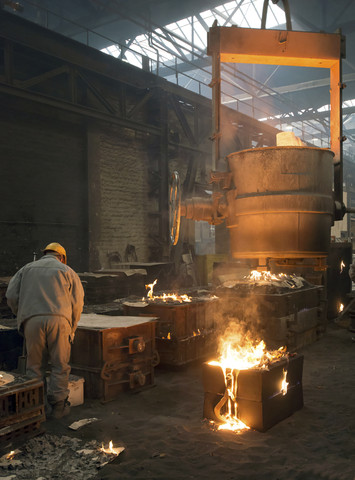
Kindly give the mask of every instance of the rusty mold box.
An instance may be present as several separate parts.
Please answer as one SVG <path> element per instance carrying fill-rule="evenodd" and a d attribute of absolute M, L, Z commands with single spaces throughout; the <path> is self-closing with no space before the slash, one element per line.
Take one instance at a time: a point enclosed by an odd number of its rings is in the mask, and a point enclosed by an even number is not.
<path fill-rule="evenodd" d="M 112 316 L 92 314 L 82 314 L 77 329 L 74 343 L 72 347 L 71 358 L 72 374 L 84 377 L 84 393 L 86 398 L 99 398 L 105 401 L 113 400 L 123 391 L 134 391 L 154 385 L 154 367 L 157 361 L 157 355 L 155 347 L 155 317 L 142 317 Z"/>
<path fill-rule="evenodd" d="M 19 442 L 29 438 L 40 433 L 41 422 L 45 421 L 44 404 L 44 386 L 43 381 L 36 379 L 32 379 L 26 376 L 15 373 L 0 372 L 3 378 L 10 377 L 8 382 L 0 385 L 0 450 L 8 452 L 16 446 Z"/>
<path fill-rule="evenodd" d="M 262 285 L 244 284 L 237 285 L 233 288 L 220 288 L 215 291 L 220 298 L 220 311 L 222 315 L 233 315 L 245 323 L 251 323 L 251 327 L 256 327 L 258 332 L 269 348 L 277 348 L 285 344 L 289 351 L 296 351 L 306 345 L 315 342 L 325 330 L 325 321 L 326 305 L 324 297 L 324 287 L 312 285 L 305 282 L 305 287 L 297 289 L 289 289 L 269 288 Z"/>
<path fill-rule="evenodd" d="M 236 399 L 237 403 L 237 417 L 248 426 L 262 433 L 303 407 L 302 373 L 303 369 L 303 355 L 293 354 L 287 358 L 271 363 L 268 369 L 254 368 L 233 373 L 236 379 L 237 391 Z M 215 407 L 222 399 L 226 390 L 224 375 L 220 366 L 212 365 L 205 363 L 203 369 L 204 401 L 203 416 L 216 422 L 220 422 L 215 412 Z M 281 392 L 281 386 L 284 370 L 288 372 L 286 379 L 288 386 L 286 395 Z M 224 413 L 222 408 L 221 413 Z"/>
<path fill-rule="evenodd" d="M 215 314 L 218 298 L 194 299 L 190 302 L 183 303 L 173 302 L 152 301 L 146 302 L 127 302 L 123 304 L 125 314 L 130 315 L 138 314 L 145 315 L 153 315 L 158 317 L 156 329 L 156 343 L 161 365 L 176 366 L 180 366 L 196 360 L 202 359 L 214 354 L 216 347 L 215 318 Z"/>

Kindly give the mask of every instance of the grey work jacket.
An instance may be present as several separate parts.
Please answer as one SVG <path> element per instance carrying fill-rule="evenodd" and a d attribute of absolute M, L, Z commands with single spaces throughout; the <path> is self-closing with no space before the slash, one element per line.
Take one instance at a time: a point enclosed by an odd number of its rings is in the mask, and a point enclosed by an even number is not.
<path fill-rule="evenodd" d="M 20 331 L 24 321 L 34 316 L 45 315 L 61 316 L 67 319 L 72 329 L 72 332 L 75 332 L 83 307 L 84 291 L 79 276 L 68 266 L 60 262 L 56 256 L 52 254 L 47 254 L 37 261 L 29 263 L 23 267 L 11 278 L 6 292 L 7 302 L 13 312 L 17 317 L 17 326 Z"/>

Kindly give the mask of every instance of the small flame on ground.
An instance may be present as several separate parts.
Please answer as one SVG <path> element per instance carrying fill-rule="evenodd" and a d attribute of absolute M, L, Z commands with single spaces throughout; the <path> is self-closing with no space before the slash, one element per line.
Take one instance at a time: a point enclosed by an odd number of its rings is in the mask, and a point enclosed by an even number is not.
<path fill-rule="evenodd" d="M 157 282 L 157 278 L 152 284 L 149 284 L 145 285 L 146 289 L 150 289 L 149 290 L 147 295 L 150 300 L 161 300 L 164 302 L 166 302 L 170 300 L 177 301 L 181 303 L 186 302 L 192 302 L 191 297 L 190 297 L 186 294 L 179 295 L 174 293 L 163 293 L 162 295 L 158 296 L 154 296 L 153 293 L 153 289 Z"/>
<path fill-rule="evenodd" d="M 249 430 L 251 428 L 242 422 L 242 421 L 235 417 L 230 417 L 229 419 L 227 414 L 226 419 L 226 423 L 218 426 L 218 430 L 227 430 L 240 433 L 245 430 Z"/>
<path fill-rule="evenodd" d="M 160 338 L 164 339 L 171 340 L 171 334 L 169 331 L 166 337 L 163 336 Z"/>
<path fill-rule="evenodd" d="M 11 451 L 6 455 L 6 459 L 10 460 L 13 459 L 16 453 L 16 451 Z"/>
<path fill-rule="evenodd" d="M 101 451 L 107 454 L 119 455 L 123 450 L 125 448 L 121 447 L 115 448 L 114 449 L 112 439 L 109 443 L 109 444 L 108 448 L 105 448 L 103 444 L 99 451 Z"/>
<path fill-rule="evenodd" d="M 344 310 L 344 306 L 341 302 L 339 305 L 338 312 L 342 312 Z"/>
<path fill-rule="evenodd" d="M 344 268 L 345 268 L 346 265 L 345 264 L 343 261 L 343 259 L 340 264 L 340 273 L 342 273 Z"/>
<path fill-rule="evenodd" d="M 286 381 L 287 375 L 287 371 L 285 370 L 283 370 L 283 377 L 281 385 L 281 391 L 282 395 L 286 395 L 287 393 L 289 383 Z"/>

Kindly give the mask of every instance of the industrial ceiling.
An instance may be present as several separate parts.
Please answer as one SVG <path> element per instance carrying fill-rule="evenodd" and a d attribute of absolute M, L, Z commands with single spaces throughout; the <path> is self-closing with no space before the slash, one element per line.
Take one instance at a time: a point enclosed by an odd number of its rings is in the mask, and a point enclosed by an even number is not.
<path fill-rule="evenodd" d="M 216 0 L 102 0 L 22 0 L 18 2 L 0 0 L 2 7 L 8 11 L 93 47 L 114 55 L 123 61 L 134 63 L 185 87 L 207 96 L 212 95 L 208 86 L 211 80 L 211 59 L 206 55 L 207 32 L 215 21 L 222 26 L 236 25 L 249 28 L 260 28 L 264 0 L 238 0 L 227 2 Z M 293 128 L 296 134 L 309 142 L 314 138 L 317 146 L 329 147 L 329 72 L 325 69 L 255 65 L 237 65 L 227 64 L 222 71 L 222 102 L 245 113 L 282 129 Z M 333 33 L 340 29 L 346 40 L 346 57 L 343 61 L 343 81 L 347 86 L 343 92 L 343 113 L 344 133 L 348 139 L 344 144 L 345 154 L 350 158 L 355 136 L 355 123 L 353 117 L 355 103 L 355 1 L 349 0 L 271 0 L 268 8 L 266 28 L 286 29 L 285 6 L 289 5 L 292 30 Z"/>

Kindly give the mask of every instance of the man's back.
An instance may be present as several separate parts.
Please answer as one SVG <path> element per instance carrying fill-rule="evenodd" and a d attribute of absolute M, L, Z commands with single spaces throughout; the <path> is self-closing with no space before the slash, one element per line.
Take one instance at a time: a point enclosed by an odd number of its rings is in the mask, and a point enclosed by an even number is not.
<path fill-rule="evenodd" d="M 6 294 L 8 303 L 17 318 L 18 327 L 25 338 L 27 352 L 26 371 L 28 375 L 43 378 L 46 383 L 48 360 L 51 368 L 46 394 L 46 414 L 50 414 L 55 418 L 60 418 L 70 412 L 70 405 L 67 400 L 69 392 L 68 387 L 68 381 L 70 370 L 69 364 L 71 347 L 83 307 L 84 291 L 79 277 L 71 268 L 66 265 L 66 251 L 60 244 L 53 242 L 45 248 L 43 257 L 39 260 L 25 265 L 11 278 Z"/>
<path fill-rule="evenodd" d="M 34 316 L 43 315 L 53 315 L 65 317 L 72 326 L 73 324 L 73 309 L 77 306 L 82 310 L 83 298 L 83 294 L 80 280 L 75 272 L 69 267 L 60 262 L 54 255 L 48 254 L 37 261 L 28 264 L 21 268 L 11 280 L 6 295 L 10 306 L 17 315 L 18 323 L 19 327 L 26 320 Z"/>

